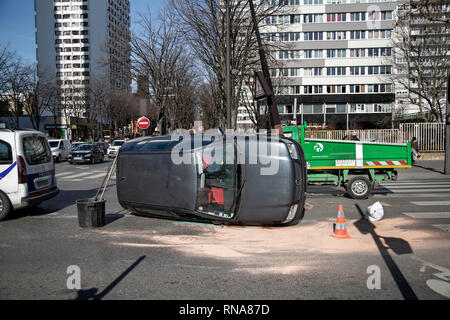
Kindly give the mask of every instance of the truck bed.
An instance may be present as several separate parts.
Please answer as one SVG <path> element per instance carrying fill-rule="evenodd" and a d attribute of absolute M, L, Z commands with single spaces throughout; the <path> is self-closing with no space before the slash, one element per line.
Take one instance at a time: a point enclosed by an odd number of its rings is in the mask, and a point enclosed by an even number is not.
<path fill-rule="evenodd" d="M 349 141 L 317 139 L 305 139 L 302 144 L 305 154 L 308 169 L 312 170 L 335 169 L 365 169 L 388 168 L 400 168 L 411 167 L 411 151 L 410 144 L 381 143 L 373 142 Z"/>

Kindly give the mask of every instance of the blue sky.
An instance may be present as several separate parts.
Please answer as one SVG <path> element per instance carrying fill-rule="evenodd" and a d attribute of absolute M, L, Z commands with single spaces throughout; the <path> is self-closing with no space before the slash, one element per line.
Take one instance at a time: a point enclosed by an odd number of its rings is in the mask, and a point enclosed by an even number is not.
<path fill-rule="evenodd" d="M 16 50 L 24 59 L 28 63 L 35 63 L 35 46 L 34 5 L 34 0 L 0 0 L 0 43 L 9 43 L 11 49 Z M 154 17 L 163 6 L 166 0 L 130 0 L 131 12 L 131 29 L 134 30 L 136 21 L 139 19 L 138 12 L 147 12 L 147 6 Z M 53 1 L 51 0 L 35 0 L 38 1 Z"/>

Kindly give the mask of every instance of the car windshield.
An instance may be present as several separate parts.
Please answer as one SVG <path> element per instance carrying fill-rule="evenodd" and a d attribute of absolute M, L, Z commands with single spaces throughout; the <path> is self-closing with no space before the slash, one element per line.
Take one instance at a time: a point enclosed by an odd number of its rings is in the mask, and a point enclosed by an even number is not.
<path fill-rule="evenodd" d="M 227 143 L 225 147 L 221 144 L 209 145 L 193 153 L 194 159 L 197 169 L 197 210 L 200 212 L 224 218 L 233 218 L 237 199 L 239 186 L 241 180 L 239 167 L 237 163 L 237 153 L 234 143 Z"/>
<path fill-rule="evenodd" d="M 113 141 L 112 146 L 121 146 L 124 142 L 125 141 L 121 141 L 115 140 L 117 141 Z"/>
<path fill-rule="evenodd" d="M 92 147 L 94 146 L 87 144 L 81 144 L 83 145 L 79 145 L 74 148 L 74 151 L 87 151 L 92 150 Z"/>
<path fill-rule="evenodd" d="M 55 148 L 59 147 L 59 141 L 49 141 L 49 144 L 51 148 Z"/>

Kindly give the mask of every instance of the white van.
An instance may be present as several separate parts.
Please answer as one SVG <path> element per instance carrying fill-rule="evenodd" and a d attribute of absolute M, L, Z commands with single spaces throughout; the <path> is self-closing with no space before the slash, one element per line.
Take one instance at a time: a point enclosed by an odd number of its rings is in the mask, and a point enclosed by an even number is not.
<path fill-rule="evenodd" d="M 64 159 L 67 160 L 70 152 L 71 150 L 71 143 L 69 140 L 65 139 L 52 139 L 48 141 L 53 155 L 53 158 L 55 162 L 59 162 Z"/>
<path fill-rule="evenodd" d="M 26 130 L 20 130 L 0 129 L 0 220 L 4 220 L 13 210 L 30 206 L 36 205 L 57 195 L 59 191 L 57 187 L 55 175 L 55 168 L 50 148 L 47 139 L 44 134 L 38 131 Z"/>

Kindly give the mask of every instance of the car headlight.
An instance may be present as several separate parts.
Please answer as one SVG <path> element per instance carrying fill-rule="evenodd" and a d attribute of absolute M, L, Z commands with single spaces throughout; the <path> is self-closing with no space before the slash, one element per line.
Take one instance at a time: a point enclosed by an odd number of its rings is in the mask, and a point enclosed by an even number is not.
<path fill-rule="evenodd" d="M 283 222 L 283 223 L 287 223 L 291 222 L 294 218 L 296 214 L 298 206 L 298 204 L 295 204 L 291 206 L 289 213 L 287 217 Z"/>
<path fill-rule="evenodd" d="M 292 141 L 286 140 L 283 139 L 283 140 L 286 144 L 290 155 L 292 159 L 298 159 L 298 153 L 296 147 Z"/>

